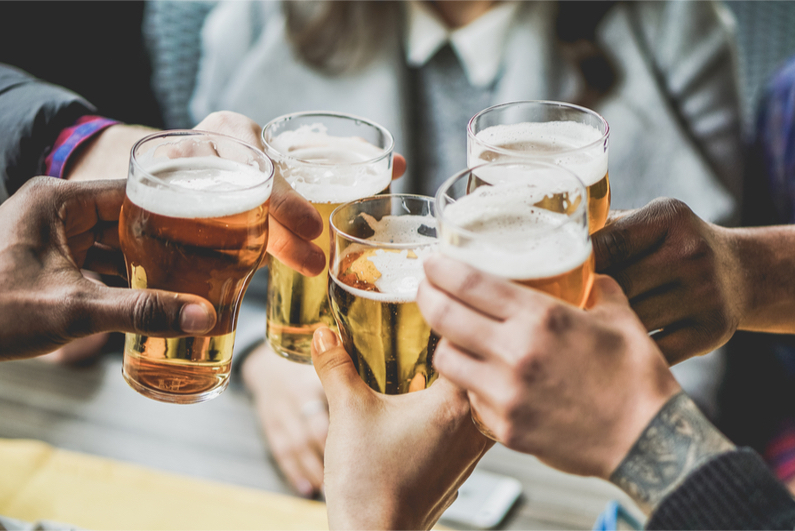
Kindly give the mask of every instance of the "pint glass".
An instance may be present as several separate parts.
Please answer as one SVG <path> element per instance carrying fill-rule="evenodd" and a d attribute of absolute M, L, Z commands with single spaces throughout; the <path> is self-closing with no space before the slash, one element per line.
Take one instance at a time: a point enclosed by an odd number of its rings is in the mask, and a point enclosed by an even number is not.
<path fill-rule="evenodd" d="M 331 245 L 328 290 L 332 310 L 344 346 L 352 358 L 362 379 L 376 391 L 388 394 L 399 394 L 425 389 L 436 379 L 432 358 L 438 339 L 420 313 L 416 301 L 417 288 L 424 277 L 423 260 L 437 249 L 437 243 L 432 198 L 405 194 L 391 194 L 367 198 L 343 205 L 331 214 Z"/>
<path fill-rule="evenodd" d="M 471 119 L 467 128 L 468 150 L 468 166 L 472 168 L 487 162 L 523 159 L 537 160 L 561 165 L 576 174 L 586 184 L 588 196 L 589 225 L 592 233 L 604 227 L 609 213 L 611 196 L 608 172 L 608 154 L 609 126 L 603 117 L 589 109 L 571 104 L 549 101 L 525 101 L 497 105 L 483 110 Z"/>
<path fill-rule="evenodd" d="M 168 339 L 128 333 L 125 340 L 123 374 L 130 386 L 143 395 L 161 401 L 177 403 L 196 403 L 215 397 L 225 389 L 228 383 L 239 305 L 250 280 L 265 256 L 268 236 L 268 209 L 273 180 L 273 165 L 261 151 L 227 136 L 197 131 L 171 131 L 151 135 L 139 141 L 132 149 L 126 193 L 119 220 L 120 243 L 125 259 L 130 287 L 134 289 L 160 289 L 197 295 L 211 301 L 217 313 L 217 325 L 205 336 Z"/>
<path fill-rule="evenodd" d="M 593 282 L 594 261 L 588 227 L 588 195 L 585 187 L 575 175 L 563 167 L 543 162 L 522 161 L 489 163 L 460 173 L 445 182 L 437 193 L 436 202 L 440 249 L 442 253 L 486 272 L 509 279 L 515 283 L 542 291 L 576 306 L 584 307 Z M 488 429 L 480 423 L 473 408 L 473 419 L 484 434 L 494 438 Z"/>
<path fill-rule="evenodd" d="M 288 115 L 275 119 L 264 127 L 262 137 L 266 153 L 273 159 L 276 173 L 281 176 L 299 193 L 313 204 L 323 219 L 323 233 L 313 242 L 323 249 L 328 260 L 329 242 L 328 222 L 331 212 L 341 204 L 379 193 L 387 189 L 391 181 L 394 142 L 390 133 L 383 127 L 355 116 L 322 112 L 306 112 Z M 335 331 L 336 326 L 329 307 L 327 292 L 327 268 L 317 277 L 308 277 L 296 272 L 272 256 L 269 260 L 269 280 L 267 300 L 267 338 L 276 352 L 293 361 L 311 363 L 311 342 L 314 331 L 323 324 Z"/>

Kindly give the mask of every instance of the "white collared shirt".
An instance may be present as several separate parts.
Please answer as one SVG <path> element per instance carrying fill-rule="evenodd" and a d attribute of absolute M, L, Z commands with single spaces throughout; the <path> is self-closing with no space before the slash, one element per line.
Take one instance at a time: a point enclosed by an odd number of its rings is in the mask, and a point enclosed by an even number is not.
<path fill-rule="evenodd" d="M 404 36 L 407 64 L 412 67 L 421 67 L 430 60 L 439 49 L 449 42 L 460 62 L 470 84 L 476 87 L 484 87 L 493 83 L 499 72 L 503 57 L 506 37 L 518 7 L 518 2 L 504 2 L 492 8 L 472 22 L 460 28 L 453 30 L 449 29 L 436 12 L 423 1 L 413 0 L 407 3 L 406 16 L 406 30 Z"/>

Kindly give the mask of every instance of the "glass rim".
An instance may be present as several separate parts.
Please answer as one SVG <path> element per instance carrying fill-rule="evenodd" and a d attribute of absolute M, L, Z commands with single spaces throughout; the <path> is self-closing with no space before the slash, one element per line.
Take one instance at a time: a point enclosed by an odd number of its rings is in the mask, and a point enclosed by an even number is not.
<path fill-rule="evenodd" d="M 604 127 L 604 131 L 598 139 L 585 145 L 579 147 L 558 151 L 547 156 L 549 158 L 562 154 L 568 154 L 592 149 L 602 144 L 609 138 L 610 132 L 610 128 L 609 124 L 603 116 L 591 109 L 578 105 L 570 103 L 551 100 L 520 100 L 494 105 L 482 110 L 473 116 L 469 121 L 467 125 L 467 137 L 480 145 L 486 146 L 489 149 L 501 154 L 527 158 L 546 158 L 540 155 L 532 155 L 524 154 L 520 151 L 502 148 L 477 139 L 474 129 L 474 122 L 482 116 L 490 112 L 513 106 L 530 105 L 562 107 L 581 112 L 584 114 L 595 117 Z M 534 123 L 544 123 L 542 122 L 531 122 Z"/>
<path fill-rule="evenodd" d="M 390 200 L 398 198 L 419 200 L 424 201 L 429 204 L 435 209 L 435 198 L 428 196 L 418 194 L 400 193 L 390 193 L 367 197 L 347 202 L 334 209 L 329 216 L 329 226 L 334 232 L 342 235 L 347 239 L 353 242 L 365 245 L 390 249 L 411 249 L 430 246 L 438 244 L 438 236 L 435 242 L 415 243 L 401 243 L 379 242 L 354 236 L 341 229 L 334 224 L 334 217 L 343 209 L 358 204 L 380 200 Z M 438 219 L 437 215 L 434 215 L 434 220 Z"/>
<path fill-rule="evenodd" d="M 445 203 L 444 196 L 448 197 L 451 202 L 456 202 L 446 192 L 461 178 L 479 169 L 501 166 L 518 166 L 536 165 L 543 168 L 559 170 L 574 180 L 581 194 L 582 200 L 574 211 L 565 215 L 566 219 L 559 224 L 548 228 L 544 233 L 552 233 L 573 222 L 578 218 L 583 217 L 586 222 L 586 237 L 590 239 L 587 208 L 587 188 L 575 173 L 562 166 L 537 160 L 516 160 L 514 161 L 501 161 L 491 162 L 463 170 L 444 181 L 437 191 L 435 198 L 435 212 L 438 229 L 443 223 L 448 227 L 452 227 L 458 233 L 473 239 L 496 238 L 493 234 L 486 235 L 466 229 L 444 217 Z"/>
<path fill-rule="evenodd" d="M 187 191 L 193 193 L 203 193 L 202 190 L 191 189 L 180 186 L 176 186 L 154 175 L 143 167 L 136 157 L 136 152 L 139 147 L 149 141 L 170 136 L 181 137 L 199 136 L 204 137 L 219 137 L 225 140 L 229 140 L 250 150 L 267 162 L 268 170 L 262 172 L 268 176 L 261 182 L 248 187 L 232 190 L 212 191 L 207 193 L 227 195 L 236 194 L 257 189 L 273 181 L 275 173 L 275 166 L 273 162 L 263 151 L 248 143 L 226 134 L 194 129 L 177 129 L 160 131 L 146 136 L 140 139 L 133 145 L 130 155 L 131 164 L 149 179 L 164 187 L 176 191 Z"/>
<path fill-rule="evenodd" d="M 265 150 L 270 150 L 276 153 L 280 156 L 300 163 L 315 166 L 355 166 L 366 165 L 376 163 L 391 156 L 394 152 L 395 142 L 394 137 L 388 129 L 375 122 L 359 116 L 351 114 L 329 111 L 300 111 L 279 116 L 265 124 L 262 128 L 260 138 L 263 144 Z M 298 118 L 311 116 L 340 118 L 360 122 L 372 127 L 385 135 L 388 140 L 388 145 L 380 155 L 364 161 L 354 162 L 344 164 L 309 161 L 304 159 L 300 159 L 281 152 L 266 140 L 265 134 L 268 129 L 278 123 L 285 122 Z"/>

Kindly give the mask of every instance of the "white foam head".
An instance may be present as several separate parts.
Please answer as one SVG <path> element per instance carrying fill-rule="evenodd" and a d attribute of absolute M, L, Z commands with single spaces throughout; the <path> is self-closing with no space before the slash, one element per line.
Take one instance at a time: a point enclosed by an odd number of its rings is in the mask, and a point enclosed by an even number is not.
<path fill-rule="evenodd" d="M 271 148 L 267 152 L 274 159 L 281 174 L 294 189 L 311 202 L 320 203 L 342 203 L 374 195 L 385 190 L 391 181 L 391 165 L 384 149 L 373 145 L 358 137 L 342 137 L 329 135 L 322 124 L 315 124 L 300 127 L 292 131 L 285 131 L 269 141 Z"/>
<path fill-rule="evenodd" d="M 523 280 L 547 278 L 563 274 L 583 264 L 592 253 L 587 227 L 564 214 L 554 212 L 534 206 L 544 194 L 540 194 L 538 189 L 514 182 L 492 186 L 481 186 L 472 193 L 461 198 L 444 209 L 441 225 L 440 244 L 443 253 L 489 273 L 515 280 Z"/>
<path fill-rule="evenodd" d="M 160 160 L 138 160 L 139 165 L 147 173 L 157 178 L 156 182 L 150 179 L 146 185 L 137 178 L 128 179 L 126 191 L 129 200 L 147 211 L 166 216 L 182 218 L 201 218 L 229 216 L 250 210 L 262 205 L 269 199 L 273 182 L 272 175 L 262 171 L 257 167 L 218 157 L 205 156 Z"/>
<path fill-rule="evenodd" d="M 586 186 L 591 186 L 604 178 L 608 171 L 608 154 L 601 142 L 586 149 L 580 149 L 598 141 L 604 135 L 597 129 L 589 125 L 571 121 L 556 121 L 535 123 L 530 122 L 492 126 L 484 129 L 476 135 L 477 143 L 471 143 L 468 158 L 469 167 L 474 167 L 486 162 L 495 160 L 494 155 L 488 155 L 491 151 L 490 146 L 514 152 L 519 159 L 523 153 L 532 154 L 533 160 L 544 160 L 563 166 L 577 175 Z M 512 160 L 511 154 L 497 153 L 496 160 Z"/>
<path fill-rule="evenodd" d="M 257 167 L 218 157 L 187 157 L 178 159 L 154 160 L 137 160 L 145 172 L 157 178 L 145 184 L 138 178 L 127 179 L 127 197 L 138 206 L 153 213 L 176 218 L 213 218 L 229 216 L 257 208 L 267 202 L 273 187 L 273 175 L 262 171 Z"/>
<path fill-rule="evenodd" d="M 437 239 L 420 233 L 421 227 L 436 229 L 436 220 L 431 216 L 410 215 L 400 216 L 387 215 L 378 221 L 368 216 L 365 218 L 375 233 L 366 241 L 396 244 L 405 248 L 377 248 L 366 257 L 381 275 L 374 281 L 378 292 L 360 290 L 336 281 L 344 289 L 360 297 L 386 302 L 402 303 L 415 301 L 419 284 L 425 278 L 423 263 L 437 248 Z M 347 249 L 362 250 L 359 245 L 354 244 Z"/>

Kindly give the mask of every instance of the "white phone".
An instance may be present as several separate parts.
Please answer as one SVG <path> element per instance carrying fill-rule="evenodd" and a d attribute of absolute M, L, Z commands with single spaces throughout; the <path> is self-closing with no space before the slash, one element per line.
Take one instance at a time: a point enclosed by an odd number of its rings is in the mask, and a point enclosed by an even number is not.
<path fill-rule="evenodd" d="M 458 497 L 442 516 L 442 520 L 447 520 L 482 529 L 488 529 L 497 526 L 504 518 L 522 493 L 522 485 L 517 479 L 510 477 L 479 470 L 475 470 L 459 490 Z"/>

